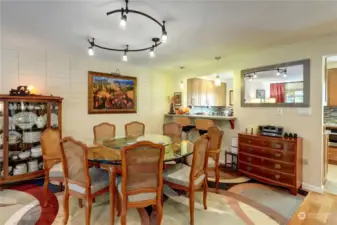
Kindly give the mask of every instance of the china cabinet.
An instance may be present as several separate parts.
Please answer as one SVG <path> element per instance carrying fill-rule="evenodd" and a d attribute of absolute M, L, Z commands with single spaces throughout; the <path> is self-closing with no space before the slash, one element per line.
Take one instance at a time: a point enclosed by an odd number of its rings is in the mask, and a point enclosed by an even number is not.
<path fill-rule="evenodd" d="M 53 96 L 16 96 L 0 95 L 0 172 L 0 185 L 6 183 L 22 181 L 42 176 L 44 175 L 43 166 L 42 153 L 40 143 L 40 134 L 47 128 L 56 128 L 62 131 L 62 98 Z"/>

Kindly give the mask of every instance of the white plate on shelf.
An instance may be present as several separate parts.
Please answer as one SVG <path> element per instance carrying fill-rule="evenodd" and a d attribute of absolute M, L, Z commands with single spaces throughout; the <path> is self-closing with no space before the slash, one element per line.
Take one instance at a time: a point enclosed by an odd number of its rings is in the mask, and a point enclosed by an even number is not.
<path fill-rule="evenodd" d="M 35 113 L 31 112 L 22 112 L 15 114 L 13 117 L 14 124 L 18 126 L 22 129 L 30 129 L 34 126 L 37 119 L 37 115 Z"/>
<path fill-rule="evenodd" d="M 58 115 L 54 113 L 51 113 L 51 126 L 53 127 L 57 127 L 58 125 Z"/>
<path fill-rule="evenodd" d="M 20 142 L 21 140 L 22 135 L 19 132 L 15 131 L 9 131 L 8 134 L 9 138 L 8 139 L 8 143 L 11 144 L 16 144 Z"/>

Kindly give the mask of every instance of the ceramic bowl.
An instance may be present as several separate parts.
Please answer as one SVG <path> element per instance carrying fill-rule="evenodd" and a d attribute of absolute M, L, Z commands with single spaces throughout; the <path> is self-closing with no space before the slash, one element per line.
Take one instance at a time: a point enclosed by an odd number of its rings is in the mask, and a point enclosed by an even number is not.
<path fill-rule="evenodd" d="M 30 157 L 31 153 L 30 151 L 24 151 L 26 152 L 22 152 L 18 155 L 20 159 L 25 159 Z"/>
<path fill-rule="evenodd" d="M 27 164 L 23 163 L 19 164 L 17 164 L 15 168 L 17 170 L 23 170 L 27 168 Z"/>

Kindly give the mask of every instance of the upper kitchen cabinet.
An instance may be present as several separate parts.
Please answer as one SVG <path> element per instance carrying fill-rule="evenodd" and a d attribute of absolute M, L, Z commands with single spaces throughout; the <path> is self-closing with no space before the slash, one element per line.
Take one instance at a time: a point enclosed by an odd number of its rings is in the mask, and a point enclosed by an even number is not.
<path fill-rule="evenodd" d="M 226 106 L 226 84 L 222 82 L 221 86 L 215 86 L 213 81 L 209 80 L 200 79 L 196 78 L 191 78 L 193 79 L 188 79 L 187 84 L 187 101 L 188 105 L 193 106 Z"/>
<path fill-rule="evenodd" d="M 334 69 L 328 69 L 327 72 L 327 102 L 328 106 L 337 106 L 337 72 L 337 68 L 332 68 Z"/>

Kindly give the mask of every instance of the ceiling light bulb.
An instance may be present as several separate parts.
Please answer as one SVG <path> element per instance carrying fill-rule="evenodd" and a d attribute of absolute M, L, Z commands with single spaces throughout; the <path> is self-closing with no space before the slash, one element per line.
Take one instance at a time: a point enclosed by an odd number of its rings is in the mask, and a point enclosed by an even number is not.
<path fill-rule="evenodd" d="M 180 86 L 181 90 L 182 89 L 184 88 L 184 84 L 183 81 L 181 81 Z"/>
<path fill-rule="evenodd" d="M 168 37 L 167 36 L 167 32 L 163 32 L 161 39 L 162 42 L 165 43 L 167 42 Z"/>
<path fill-rule="evenodd" d="M 221 81 L 219 77 L 219 75 L 217 75 L 215 81 L 215 86 L 221 86 Z"/>
<path fill-rule="evenodd" d="M 254 72 L 253 78 L 257 78 L 256 72 L 255 74 Z"/>
<path fill-rule="evenodd" d="M 89 47 L 88 52 L 89 56 L 93 56 L 94 55 L 94 51 L 93 51 L 92 47 Z"/>
<path fill-rule="evenodd" d="M 120 22 L 120 26 L 123 30 L 126 26 L 127 22 L 127 16 L 126 15 L 122 15 Z"/>
<path fill-rule="evenodd" d="M 153 48 L 151 48 L 150 53 L 150 57 L 153 58 L 155 57 L 155 53 Z"/>
<path fill-rule="evenodd" d="M 281 75 L 280 74 L 280 72 L 278 68 L 277 70 L 277 76 Z"/>
<path fill-rule="evenodd" d="M 252 78 L 250 76 L 249 81 L 252 81 Z"/>
<path fill-rule="evenodd" d="M 287 74 L 285 73 L 284 72 L 283 77 L 287 77 Z"/>
<path fill-rule="evenodd" d="M 128 59 L 126 52 L 125 52 L 122 59 L 125 63 L 126 61 L 127 63 Z"/>

